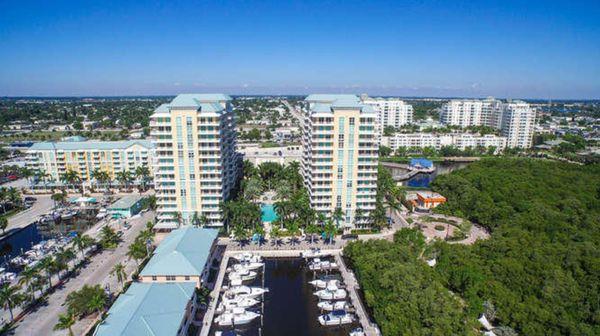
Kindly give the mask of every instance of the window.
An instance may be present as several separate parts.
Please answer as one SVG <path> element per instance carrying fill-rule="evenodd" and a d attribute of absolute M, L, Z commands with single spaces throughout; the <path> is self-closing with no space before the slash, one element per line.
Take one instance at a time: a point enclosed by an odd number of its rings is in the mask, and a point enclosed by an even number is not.
<path fill-rule="evenodd" d="M 155 281 L 157 280 L 157 277 L 156 276 L 152 276 L 152 280 Z"/>
<path fill-rule="evenodd" d="M 190 280 L 190 276 L 185 276 L 185 280 L 188 281 Z"/>

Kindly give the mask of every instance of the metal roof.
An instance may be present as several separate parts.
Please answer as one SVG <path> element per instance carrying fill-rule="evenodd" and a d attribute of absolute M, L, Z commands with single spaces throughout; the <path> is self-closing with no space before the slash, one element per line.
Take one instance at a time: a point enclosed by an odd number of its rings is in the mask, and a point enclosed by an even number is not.
<path fill-rule="evenodd" d="M 208 229 L 185 226 L 185 227 L 174 230 L 164 239 L 156 249 L 152 257 L 140 274 L 144 276 L 188 275 L 193 276 L 200 276 L 202 273 L 206 264 L 214 241 L 217 237 L 218 233 L 218 229 Z"/>
<path fill-rule="evenodd" d="M 374 113 L 376 112 L 372 106 L 362 103 L 358 96 L 349 94 L 311 94 L 304 100 L 311 103 L 311 112 L 316 113 L 332 113 L 333 110 L 341 109 L 358 109 L 362 113 Z"/>
<path fill-rule="evenodd" d="M 122 197 L 118 200 L 111 204 L 108 208 L 109 210 L 122 209 L 127 209 L 131 208 L 131 207 L 142 199 L 142 197 L 137 195 L 127 195 Z"/>
<path fill-rule="evenodd" d="M 312 102 L 316 102 L 331 103 L 337 100 L 342 100 L 359 102 L 359 97 L 355 95 L 349 94 L 309 94 L 305 99 L 305 101 Z"/>
<path fill-rule="evenodd" d="M 126 149 L 132 146 L 137 145 L 150 149 L 155 148 L 152 142 L 148 140 L 128 140 L 124 141 L 72 141 L 50 142 L 42 142 L 34 143 L 28 150 L 110 150 L 114 149 L 119 150 Z"/>
<path fill-rule="evenodd" d="M 127 291 L 119 296 L 108 312 L 107 318 L 98 325 L 94 333 L 95 336 L 113 336 L 117 335 L 124 336 L 166 336 L 176 335 L 186 312 L 187 304 L 193 296 L 195 289 L 195 283 L 145 283 L 133 282 Z"/>
<path fill-rule="evenodd" d="M 219 112 L 225 109 L 220 103 L 232 100 L 230 96 L 223 94 L 179 94 L 170 103 L 161 105 L 154 110 L 154 114 L 166 114 L 170 113 L 171 109 L 195 109 L 201 112 Z"/>

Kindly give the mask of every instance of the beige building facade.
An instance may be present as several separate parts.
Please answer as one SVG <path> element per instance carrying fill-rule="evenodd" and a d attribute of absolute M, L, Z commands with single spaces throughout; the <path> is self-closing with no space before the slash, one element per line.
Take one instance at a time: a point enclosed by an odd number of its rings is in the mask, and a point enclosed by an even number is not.
<path fill-rule="evenodd" d="M 190 224 L 195 217 L 206 218 L 209 222 L 204 224 L 210 226 L 223 226 L 223 220 L 220 208 L 220 204 L 231 197 L 231 193 L 239 177 L 241 165 L 241 157 L 236 151 L 236 135 L 234 114 L 230 103 L 231 97 L 221 94 L 183 94 L 178 96 L 170 103 L 159 106 L 151 117 L 151 133 L 156 144 L 155 169 L 155 184 L 159 225 L 167 229 Z"/>
<path fill-rule="evenodd" d="M 306 99 L 308 106 L 305 112 L 304 125 L 302 165 L 302 173 L 311 198 L 311 206 L 317 211 L 329 217 L 339 208 L 344 216 L 339 225 L 348 228 L 366 226 L 366 218 L 375 208 L 378 160 L 377 123 L 377 114 L 372 107 L 361 103 L 358 97 L 353 95 L 309 95 Z"/>

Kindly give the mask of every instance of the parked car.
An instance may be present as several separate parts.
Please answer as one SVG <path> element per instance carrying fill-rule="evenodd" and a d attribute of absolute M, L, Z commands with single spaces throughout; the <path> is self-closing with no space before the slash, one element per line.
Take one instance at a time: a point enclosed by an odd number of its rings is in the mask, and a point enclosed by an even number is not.
<path fill-rule="evenodd" d="M 356 234 L 345 234 L 341 236 L 342 239 L 349 240 L 354 240 L 358 239 L 358 235 Z"/>

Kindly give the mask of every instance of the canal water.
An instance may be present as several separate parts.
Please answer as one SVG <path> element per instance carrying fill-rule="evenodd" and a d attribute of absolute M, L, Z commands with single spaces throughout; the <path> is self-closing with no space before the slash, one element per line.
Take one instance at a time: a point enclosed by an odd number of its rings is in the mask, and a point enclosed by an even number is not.
<path fill-rule="evenodd" d="M 437 176 L 447 174 L 455 170 L 461 169 L 467 166 L 470 163 L 460 162 L 434 162 L 436 169 L 433 173 L 425 174 L 427 173 L 420 173 L 414 176 L 407 180 L 401 182 L 401 185 L 410 187 L 425 188 L 429 188 L 430 184 L 434 181 Z M 394 168 L 387 168 L 394 174 L 401 174 L 406 172 L 406 169 Z"/>
<path fill-rule="evenodd" d="M 72 219 L 66 220 L 58 220 L 54 223 L 45 223 L 43 224 L 33 223 L 3 239 L 0 242 L 0 265 L 10 271 L 16 271 L 13 266 L 8 265 L 7 261 L 31 249 L 32 246 L 44 240 L 61 237 L 74 232 L 83 232 L 96 223 L 95 217 L 97 212 L 96 210 L 88 210 L 84 211 L 80 211 L 77 216 Z"/>
<path fill-rule="evenodd" d="M 236 328 L 236 333 L 245 336 L 347 336 L 351 330 L 359 326 L 358 322 L 342 326 L 321 326 L 317 319 L 321 313 L 317 307 L 318 299 L 314 294 L 314 290 L 308 282 L 314 279 L 313 274 L 308 268 L 304 260 L 300 258 L 270 258 L 265 260 L 264 284 L 269 290 L 264 299 L 264 309 L 262 323 L 260 319 L 246 326 Z M 257 279 L 250 285 L 262 286 L 262 279 Z M 217 330 L 227 330 L 227 328 L 217 328 Z"/>

